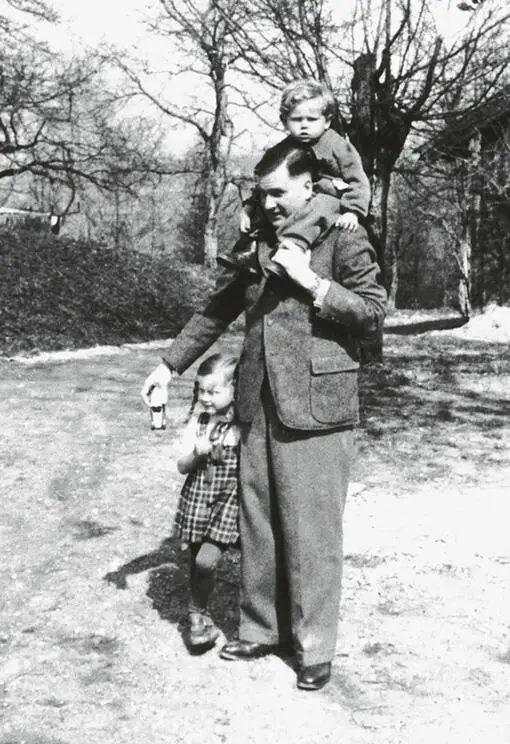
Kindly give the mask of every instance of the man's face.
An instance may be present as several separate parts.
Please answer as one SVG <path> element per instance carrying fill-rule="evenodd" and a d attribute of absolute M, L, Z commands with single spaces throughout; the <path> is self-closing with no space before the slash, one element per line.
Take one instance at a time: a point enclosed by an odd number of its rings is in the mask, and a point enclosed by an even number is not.
<path fill-rule="evenodd" d="M 303 208 L 312 195 L 312 179 L 311 174 L 307 173 L 292 177 L 288 174 L 287 165 L 283 163 L 273 171 L 261 177 L 258 182 L 262 207 L 266 216 L 276 230 L 285 220 L 297 211 Z"/>

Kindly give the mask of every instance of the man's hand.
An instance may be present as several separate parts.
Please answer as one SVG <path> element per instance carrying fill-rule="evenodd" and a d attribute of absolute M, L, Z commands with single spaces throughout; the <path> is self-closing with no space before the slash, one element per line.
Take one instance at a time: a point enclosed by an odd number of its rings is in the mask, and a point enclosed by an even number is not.
<path fill-rule="evenodd" d="M 305 251 L 299 246 L 288 239 L 284 239 L 280 243 L 277 250 L 272 256 L 272 260 L 282 266 L 290 279 L 303 288 L 308 291 L 316 284 L 317 276 L 310 268 L 311 253 L 309 249 Z"/>
<path fill-rule="evenodd" d="M 150 397 L 152 390 L 156 387 L 166 388 L 170 382 L 172 375 L 172 373 L 167 365 L 163 363 L 161 363 L 151 372 L 144 382 L 141 392 L 142 397 L 147 406 L 150 406 Z"/>
<path fill-rule="evenodd" d="M 351 212 L 346 212 L 338 218 L 336 222 L 336 226 L 343 230 L 346 230 L 350 232 L 354 232 L 357 230 L 359 223 L 358 218 L 356 214 Z"/>

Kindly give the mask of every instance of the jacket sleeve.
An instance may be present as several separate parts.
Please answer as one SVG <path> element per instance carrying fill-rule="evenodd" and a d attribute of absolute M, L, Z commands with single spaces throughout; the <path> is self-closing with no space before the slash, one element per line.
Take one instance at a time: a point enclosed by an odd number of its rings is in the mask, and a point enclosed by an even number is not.
<path fill-rule="evenodd" d="M 204 309 L 194 314 L 182 329 L 175 339 L 164 357 L 165 362 L 181 374 L 209 348 L 241 313 L 244 308 L 245 281 L 241 273 L 225 270 L 219 276 L 212 294 L 206 302 Z"/>
<path fill-rule="evenodd" d="M 383 324 L 386 310 L 386 292 L 379 282 L 380 269 L 376 261 L 375 252 L 368 239 L 365 229 L 361 227 L 354 233 L 344 232 L 337 232 L 333 259 L 332 280 L 321 307 L 317 312 L 317 317 L 326 320 L 338 322 L 356 331 L 358 335 L 377 333 Z"/>
<path fill-rule="evenodd" d="M 347 189 L 341 193 L 341 211 L 353 211 L 363 217 L 367 217 L 370 200 L 370 183 L 368 178 L 364 171 L 361 158 L 355 147 L 346 139 L 339 137 L 335 142 L 335 147 L 332 154 L 342 178 L 347 183 Z"/>

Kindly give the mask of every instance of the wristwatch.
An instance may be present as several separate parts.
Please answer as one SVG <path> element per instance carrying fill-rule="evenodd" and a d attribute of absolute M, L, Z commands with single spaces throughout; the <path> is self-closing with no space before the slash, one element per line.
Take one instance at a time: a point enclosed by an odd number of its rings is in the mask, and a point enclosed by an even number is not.
<path fill-rule="evenodd" d="M 325 296 L 329 289 L 331 283 L 330 280 L 321 278 L 317 274 L 313 284 L 309 289 L 310 294 L 312 295 L 314 309 L 321 310 Z"/>
<path fill-rule="evenodd" d="M 319 275 L 315 275 L 314 281 L 311 287 L 308 288 L 308 290 L 315 302 L 316 295 L 321 285 L 321 278 Z"/>

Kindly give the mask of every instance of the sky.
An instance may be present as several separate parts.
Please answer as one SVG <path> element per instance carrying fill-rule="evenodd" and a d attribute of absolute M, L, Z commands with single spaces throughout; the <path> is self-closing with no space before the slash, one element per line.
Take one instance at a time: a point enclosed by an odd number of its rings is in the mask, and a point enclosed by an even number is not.
<path fill-rule="evenodd" d="M 41 24 L 39 34 L 59 50 L 67 54 L 78 53 L 87 47 L 92 48 L 104 42 L 120 47 L 136 49 L 137 53 L 147 57 L 155 66 L 168 54 L 168 47 L 162 42 L 158 45 L 156 38 L 147 36 L 142 23 L 150 7 L 158 6 L 156 0 L 46 0 L 60 15 L 60 24 Z M 469 18 L 469 14 L 458 11 L 456 7 L 458 0 L 428 0 L 435 15 L 438 28 L 445 38 L 452 40 Z M 236 129 L 244 128 L 249 132 L 239 144 L 242 150 L 249 151 L 272 143 L 267 141 L 269 130 L 251 115 L 244 125 L 244 114 L 238 112 L 237 116 L 243 116 L 242 126 L 236 121 Z M 196 78 L 189 84 L 182 82 L 179 87 L 172 83 L 172 98 L 185 100 L 187 94 L 195 92 L 198 83 Z M 176 152 L 187 149 L 195 136 L 195 132 L 193 128 L 178 137 L 171 137 L 171 142 L 180 143 L 170 147 Z M 345 0 L 341 5 L 332 0 L 332 6 L 338 14 L 349 15 L 352 0 Z M 281 135 L 275 131 L 273 139 L 278 139 Z M 277 111 L 273 121 L 278 122 Z"/>
<path fill-rule="evenodd" d="M 94 46 L 102 41 L 108 41 L 120 46 L 136 44 L 143 35 L 139 22 L 146 12 L 147 7 L 156 3 L 147 0 L 47 0 L 61 15 L 60 28 L 54 29 L 50 35 L 54 38 L 56 44 L 62 48 L 85 45 Z M 453 38 L 465 24 L 469 17 L 469 13 L 461 12 L 456 8 L 458 0 L 428 0 L 440 30 L 446 38 Z M 344 0 L 340 7 L 349 13 L 349 7 L 354 0 Z"/>
<path fill-rule="evenodd" d="M 60 21 L 59 25 L 52 29 L 47 28 L 51 41 L 64 50 L 77 49 L 84 46 L 95 46 L 104 41 L 121 46 L 135 44 L 143 33 L 139 22 L 143 17 L 148 0 L 48 0 L 49 4 L 60 14 Z"/>

